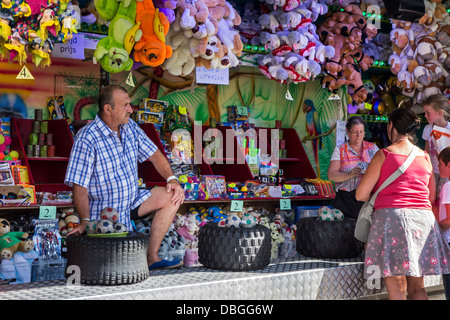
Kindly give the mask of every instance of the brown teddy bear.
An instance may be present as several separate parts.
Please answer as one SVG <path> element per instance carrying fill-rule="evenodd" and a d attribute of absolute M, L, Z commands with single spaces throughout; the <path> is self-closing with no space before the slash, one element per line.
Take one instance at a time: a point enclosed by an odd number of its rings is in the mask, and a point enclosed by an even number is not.
<path fill-rule="evenodd" d="M 28 237 L 28 233 L 20 232 L 10 232 L 10 223 L 6 219 L 0 218 L 0 258 L 10 260 L 16 252 L 29 252 L 33 250 L 34 246 L 34 241 L 25 239 Z"/>

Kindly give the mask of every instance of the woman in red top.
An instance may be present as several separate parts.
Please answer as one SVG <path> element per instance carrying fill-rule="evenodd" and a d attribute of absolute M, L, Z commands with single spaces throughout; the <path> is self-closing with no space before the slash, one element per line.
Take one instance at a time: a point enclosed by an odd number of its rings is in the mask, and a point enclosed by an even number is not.
<path fill-rule="evenodd" d="M 384 278 L 389 297 L 389 299 L 406 299 L 407 294 L 410 299 L 427 299 L 427 294 L 424 288 L 423 275 L 434 275 L 450 273 L 448 262 L 450 258 L 450 250 L 441 233 L 431 209 L 431 203 L 434 199 L 436 193 L 433 173 L 429 155 L 425 152 L 419 150 L 419 153 L 405 172 L 393 182 L 379 193 L 375 202 L 373 220 L 368 239 L 365 254 L 364 277 L 369 279 Z M 389 147 L 379 150 L 370 163 L 364 176 L 356 191 L 356 199 L 360 201 L 368 201 L 371 195 L 406 159 L 414 146 L 416 129 L 420 127 L 420 122 L 412 111 L 399 107 L 390 114 L 387 130 L 389 139 L 392 143 Z"/>

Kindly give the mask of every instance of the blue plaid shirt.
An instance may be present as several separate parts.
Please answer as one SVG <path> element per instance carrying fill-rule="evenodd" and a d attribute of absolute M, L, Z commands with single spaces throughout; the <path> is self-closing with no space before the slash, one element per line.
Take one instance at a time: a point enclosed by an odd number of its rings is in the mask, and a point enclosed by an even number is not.
<path fill-rule="evenodd" d="M 90 213 L 90 219 L 99 219 L 101 210 L 106 207 L 115 207 L 119 213 L 119 221 L 125 224 L 129 230 L 133 230 L 130 219 L 130 210 L 135 208 L 151 196 L 151 191 L 143 189 L 138 189 L 138 162 L 143 162 L 156 152 L 157 147 L 131 118 L 128 123 L 120 126 L 121 139 L 97 115 L 94 121 L 81 129 L 76 136 L 71 152 L 65 178 L 65 184 L 73 187 L 73 184 L 77 184 L 88 189 L 88 193 Z"/>

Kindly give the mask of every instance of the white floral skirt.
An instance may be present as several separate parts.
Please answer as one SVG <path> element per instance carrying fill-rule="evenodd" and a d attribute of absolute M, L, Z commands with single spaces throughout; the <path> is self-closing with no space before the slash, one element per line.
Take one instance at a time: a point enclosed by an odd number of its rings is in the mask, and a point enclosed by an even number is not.
<path fill-rule="evenodd" d="M 403 208 L 385 208 L 374 211 L 373 223 L 369 233 L 365 255 L 364 278 L 381 278 L 391 276 L 407 276 L 420 277 L 424 275 L 437 275 L 450 273 L 449 263 L 450 259 L 450 249 L 442 234 L 439 226 L 431 210 Z"/>

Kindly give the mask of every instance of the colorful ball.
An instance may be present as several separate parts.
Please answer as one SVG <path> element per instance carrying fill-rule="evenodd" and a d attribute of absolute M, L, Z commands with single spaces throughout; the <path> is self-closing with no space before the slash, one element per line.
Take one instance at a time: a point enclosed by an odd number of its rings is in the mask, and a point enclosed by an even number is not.
<path fill-rule="evenodd" d="M 0 134 L 0 145 L 5 143 L 5 136 L 2 134 Z"/>
<path fill-rule="evenodd" d="M 10 158 L 17 159 L 19 158 L 19 153 L 17 151 L 13 150 L 12 150 L 9 155 L 12 157 Z"/>
<path fill-rule="evenodd" d="M 230 227 L 232 227 L 239 228 L 241 224 L 241 218 L 235 214 L 233 214 L 225 218 L 225 226 Z"/>
<path fill-rule="evenodd" d="M 96 228 L 96 232 L 99 234 L 105 234 L 114 233 L 114 224 L 112 221 L 106 220 L 101 220 L 97 223 Z"/>
<path fill-rule="evenodd" d="M 9 136 L 5 135 L 4 138 L 4 144 L 9 145 L 11 144 L 11 138 Z"/>
<path fill-rule="evenodd" d="M 99 221 L 100 220 L 90 220 L 87 224 L 85 228 L 86 233 L 89 234 L 95 234 L 96 232 L 96 226 Z"/>
<path fill-rule="evenodd" d="M 241 226 L 246 228 L 250 228 L 254 227 L 257 223 L 257 221 L 256 217 L 250 214 L 244 214 L 244 215 L 241 220 Z"/>
<path fill-rule="evenodd" d="M 329 207 L 325 206 L 321 207 L 320 207 L 317 212 L 320 221 L 334 221 L 335 219 L 334 215 L 332 211 Z"/>
<path fill-rule="evenodd" d="M 108 220 L 113 222 L 117 222 L 119 217 L 119 213 L 118 212 L 115 208 L 109 207 L 105 207 L 101 212 L 100 217 L 101 219 Z"/>
<path fill-rule="evenodd" d="M 122 233 L 127 232 L 127 228 L 123 223 L 117 222 L 116 223 L 115 222 L 113 226 L 114 228 L 114 232 L 117 233 Z"/>

